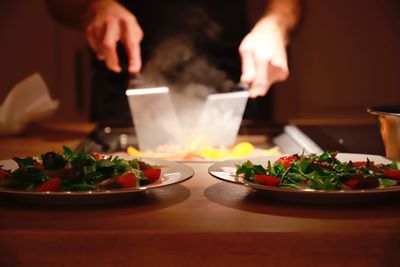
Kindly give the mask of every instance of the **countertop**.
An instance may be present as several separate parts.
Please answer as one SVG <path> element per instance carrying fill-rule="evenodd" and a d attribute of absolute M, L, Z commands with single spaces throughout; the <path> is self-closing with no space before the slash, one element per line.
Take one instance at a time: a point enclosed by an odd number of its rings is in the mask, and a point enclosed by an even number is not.
<path fill-rule="evenodd" d="M 29 203 L 11 203 L 10 199 L 2 199 L 0 205 L 0 266 L 128 266 L 132 265 L 151 266 L 335 266 L 400 266 L 398 251 L 400 244 L 400 197 L 392 198 L 373 202 L 353 204 L 319 204 L 291 202 L 271 198 L 263 193 L 243 186 L 217 180 L 208 174 L 209 163 L 192 162 L 186 164 L 194 169 L 196 175 L 181 184 L 155 189 L 117 203 L 72 206 L 40 205 Z M 2 137 L 0 143 L 2 148 L 0 158 L 4 159 L 16 156 L 36 155 L 49 149 L 59 151 L 62 144 L 74 146 L 93 128 L 94 124 L 65 124 L 38 125 L 21 137 Z"/>

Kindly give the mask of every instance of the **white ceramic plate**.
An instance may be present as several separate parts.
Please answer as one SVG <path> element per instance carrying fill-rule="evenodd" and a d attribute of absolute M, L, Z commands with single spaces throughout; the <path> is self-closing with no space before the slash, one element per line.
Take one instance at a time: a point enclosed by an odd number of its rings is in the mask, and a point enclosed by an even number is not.
<path fill-rule="evenodd" d="M 272 197 L 286 200 L 295 201 L 319 203 L 338 203 L 361 202 L 380 199 L 395 195 L 400 196 L 400 186 L 393 187 L 389 188 L 375 189 L 345 190 L 329 190 L 295 189 L 287 189 L 251 183 L 239 178 L 235 176 L 236 169 L 235 164 L 240 164 L 248 160 L 249 160 L 255 164 L 259 164 L 266 166 L 269 160 L 272 163 L 277 160 L 281 156 L 265 156 L 263 157 L 259 157 L 235 160 L 228 160 L 216 163 L 210 166 L 208 170 L 211 175 L 224 181 L 235 183 L 247 186 L 254 189 L 259 190 Z M 391 161 L 381 156 L 375 155 L 360 154 L 341 153 L 336 156 L 340 161 L 362 161 L 368 159 L 377 163 L 390 163 Z"/>
<path fill-rule="evenodd" d="M 39 203 L 58 204 L 85 204 L 115 202 L 132 197 L 141 193 L 154 189 L 180 183 L 191 178 L 195 174 L 192 168 L 181 163 L 159 159 L 139 158 L 143 161 L 151 165 L 157 165 L 162 166 L 161 178 L 155 182 L 145 186 L 137 188 L 115 189 L 100 191 L 84 191 L 74 192 L 70 191 L 58 192 L 34 192 L 18 190 L 12 190 L 0 187 L 0 196 L 31 202 Z M 14 160 L 9 159 L 0 161 L 0 165 L 3 165 L 3 169 L 9 169 L 13 170 L 17 168 L 17 165 Z"/>

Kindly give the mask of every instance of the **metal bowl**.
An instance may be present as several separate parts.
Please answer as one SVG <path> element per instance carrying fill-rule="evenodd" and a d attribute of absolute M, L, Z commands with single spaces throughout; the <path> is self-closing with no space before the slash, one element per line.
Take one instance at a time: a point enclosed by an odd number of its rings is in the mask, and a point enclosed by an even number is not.
<path fill-rule="evenodd" d="M 369 113 L 377 116 L 378 123 L 383 143 L 385 147 L 386 155 L 387 158 L 395 160 L 400 160 L 400 105 L 394 105 L 390 106 L 386 106 L 374 107 L 368 109 Z"/>

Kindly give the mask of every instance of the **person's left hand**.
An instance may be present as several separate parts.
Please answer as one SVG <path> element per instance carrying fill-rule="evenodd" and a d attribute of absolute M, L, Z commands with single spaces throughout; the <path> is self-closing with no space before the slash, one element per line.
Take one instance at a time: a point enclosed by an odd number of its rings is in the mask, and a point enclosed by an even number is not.
<path fill-rule="evenodd" d="M 250 97 L 254 98 L 258 96 L 262 96 L 266 94 L 273 83 L 286 80 L 289 74 L 287 62 L 286 45 L 285 37 L 286 33 L 280 28 L 278 23 L 271 18 L 265 17 L 259 21 L 247 36 L 242 41 L 239 48 L 242 64 L 242 69 L 241 82 L 249 85 L 249 89 Z"/>

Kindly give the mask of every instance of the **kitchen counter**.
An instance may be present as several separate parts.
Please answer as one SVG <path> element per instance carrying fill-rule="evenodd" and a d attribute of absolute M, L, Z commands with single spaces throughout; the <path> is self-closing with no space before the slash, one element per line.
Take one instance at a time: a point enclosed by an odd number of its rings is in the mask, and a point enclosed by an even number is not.
<path fill-rule="evenodd" d="M 324 205 L 303 204 L 272 199 L 263 194 L 239 185 L 223 182 L 210 176 L 207 171 L 210 163 L 186 163 L 195 170 L 194 177 L 180 184 L 149 191 L 119 203 L 95 205 L 66 206 L 36 205 L 25 203 L 9 203 L 9 199 L 2 199 L 0 203 L 0 266 L 76 266 L 87 265 L 108 266 L 125 266 L 129 265 L 150 266 L 323 266 L 400 266 L 398 251 L 400 244 L 400 198 L 394 198 L 371 203 Z M 1 159 L 17 156 L 35 155 L 49 149 L 59 151 L 62 144 L 74 146 L 95 126 L 90 124 L 38 125 L 23 136 L 1 138 Z"/>

